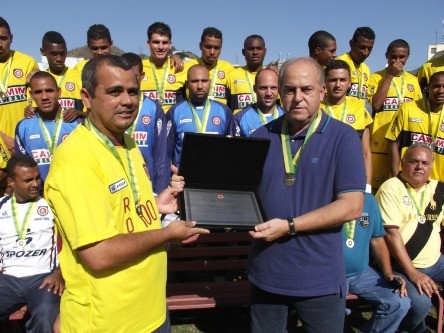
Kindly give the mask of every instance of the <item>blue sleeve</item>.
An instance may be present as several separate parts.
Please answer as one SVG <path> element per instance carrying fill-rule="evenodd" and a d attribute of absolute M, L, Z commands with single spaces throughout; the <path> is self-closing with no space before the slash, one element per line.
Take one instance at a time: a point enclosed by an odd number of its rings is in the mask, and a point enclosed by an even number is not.
<path fill-rule="evenodd" d="M 174 120 L 174 114 L 175 106 L 172 106 L 166 114 L 166 137 L 167 141 L 166 158 L 167 164 L 170 165 L 172 164 L 175 147 L 176 128 Z"/>
<path fill-rule="evenodd" d="M 14 140 L 15 152 L 17 154 L 28 154 L 25 148 L 25 144 L 23 140 L 22 139 L 24 136 L 23 130 L 23 126 L 21 126 L 22 122 L 21 120 L 17 125 L 15 131 L 15 136 Z"/>
<path fill-rule="evenodd" d="M 224 108 L 226 115 L 226 125 L 225 134 L 235 136 L 236 134 L 236 126 L 231 110 L 227 108 L 229 107 L 224 106 Z"/>
<path fill-rule="evenodd" d="M 154 100 L 156 109 L 155 118 L 154 146 L 154 165 L 153 186 L 154 192 L 158 194 L 166 188 L 167 188 L 169 184 L 170 172 L 170 168 L 167 159 L 167 147 L 166 124 L 166 118 L 162 108 L 158 102 Z"/>
<path fill-rule="evenodd" d="M 364 204 L 364 211 L 368 212 L 371 225 L 372 223 L 373 225 L 373 229 L 372 238 L 381 237 L 385 235 L 385 231 L 383 225 L 383 223 L 379 207 L 375 198 L 372 194 L 368 193 L 365 193 Z"/>

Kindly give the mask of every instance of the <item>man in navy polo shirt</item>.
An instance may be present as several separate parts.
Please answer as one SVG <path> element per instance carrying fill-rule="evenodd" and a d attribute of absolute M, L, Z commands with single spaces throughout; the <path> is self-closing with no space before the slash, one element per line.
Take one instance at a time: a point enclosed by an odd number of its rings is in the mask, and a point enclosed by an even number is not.
<path fill-rule="evenodd" d="M 366 184 L 362 150 L 358 135 L 351 127 L 331 118 L 320 110 L 320 103 L 325 93 L 324 79 L 321 67 L 312 58 L 299 58 L 290 61 L 283 66 L 279 79 L 279 90 L 285 114 L 255 131 L 252 136 L 271 139 L 271 145 L 264 167 L 259 192 L 267 222 L 257 225 L 251 235 L 255 238 L 250 255 L 248 271 L 252 284 L 251 301 L 251 332 L 285 333 L 289 308 L 295 309 L 307 332 L 343 332 L 345 309 L 345 276 L 341 228 L 343 223 L 361 216 L 363 205 L 363 194 Z"/>

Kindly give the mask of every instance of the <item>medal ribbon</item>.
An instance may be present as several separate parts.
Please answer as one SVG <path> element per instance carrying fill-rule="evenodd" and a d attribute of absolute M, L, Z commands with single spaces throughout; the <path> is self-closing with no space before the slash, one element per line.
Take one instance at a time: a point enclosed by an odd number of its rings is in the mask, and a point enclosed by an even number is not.
<path fill-rule="evenodd" d="M 122 167 L 130 183 L 130 187 L 132 192 L 134 201 L 136 206 L 136 212 L 139 205 L 140 197 L 140 193 L 138 188 L 136 176 L 135 176 L 133 163 L 130 155 L 127 149 L 125 149 L 127 159 L 128 167 L 128 174 L 123 162 L 115 146 L 110 139 L 98 130 L 90 120 L 88 117 L 85 122 L 86 128 L 90 130 L 98 137 L 100 141 L 102 141 L 111 153 L 118 161 Z"/>
<path fill-rule="evenodd" d="M 40 115 L 36 112 L 36 117 L 38 120 L 40 128 L 43 134 L 46 145 L 51 155 L 53 155 L 54 150 L 57 146 L 57 143 L 60 135 L 61 129 L 63 122 L 62 113 L 58 112 L 56 119 L 56 122 L 53 135 L 52 139 L 51 136 L 42 119 Z"/>
<path fill-rule="evenodd" d="M 405 79 L 405 75 L 404 71 L 402 71 L 401 76 L 401 91 L 399 88 L 396 82 L 395 78 L 394 77 L 392 81 L 397 95 L 398 103 L 399 107 L 404 101 L 404 96 L 406 85 Z"/>
<path fill-rule="evenodd" d="M 37 203 L 37 201 L 32 202 L 32 204 L 28 205 L 24 220 L 24 223 L 19 228 L 18 217 L 18 209 L 16 200 L 14 194 L 11 199 L 12 217 L 17 234 L 17 235 L 20 240 L 24 240 L 27 232 L 27 228 L 29 224 L 31 215 L 31 213 L 34 209 Z"/>
<path fill-rule="evenodd" d="M 207 99 L 205 103 L 202 121 L 200 119 L 195 108 L 189 100 L 188 102 L 189 106 L 190 106 L 198 133 L 204 133 L 206 129 L 208 121 L 210 110 L 210 106 L 211 104 L 209 99 Z"/>
<path fill-rule="evenodd" d="M 354 239 L 354 235 L 356 226 L 356 220 L 352 220 L 354 221 L 349 221 L 345 223 L 344 222 L 344 227 L 346 234 L 346 238 L 352 240 Z"/>
<path fill-rule="evenodd" d="M 8 59 L 8 63 L 6 67 L 6 71 L 4 72 L 2 80 L 0 83 L 0 92 L 7 94 L 8 83 L 9 73 L 13 58 L 13 53 L 11 53 Z"/>
<path fill-rule="evenodd" d="M 258 114 L 263 125 L 265 125 L 269 122 L 267 122 L 267 118 L 264 113 L 260 110 L 258 106 L 256 104 L 257 111 L 258 109 Z M 275 104 L 273 111 L 273 120 L 278 118 L 279 114 L 277 106 Z"/>
<path fill-rule="evenodd" d="M 139 95 L 139 102 L 138 113 L 136 118 L 131 126 L 127 129 L 126 133 L 132 137 L 134 133 L 136 125 L 140 116 L 141 112 L 141 110 L 143 102 L 143 95 L 142 91 Z"/>
<path fill-rule="evenodd" d="M 358 90 L 356 98 L 360 99 L 364 97 L 361 97 L 361 93 L 363 82 L 363 73 L 359 70 L 356 67 L 353 61 L 352 62 L 354 71 L 357 73 L 358 83 Z M 351 69 L 352 71 L 352 68 Z"/>
<path fill-rule="evenodd" d="M 284 116 L 282 123 L 281 134 L 281 138 L 283 155 L 284 163 L 286 174 L 291 174 L 295 175 L 298 167 L 301 153 L 303 152 L 311 137 L 318 127 L 322 117 L 322 113 L 321 109 L 319 109 L 315 119 L 311 123 L 308 129 L 307 133 L 301 146 L 297 151 L 295 155 L 292 160 L 292 156 L 290 144 L 290 139 L 288 129 L 288 121 Z M 290 163 L 291 159 L 293 163 Z"/>
<path fill-rule="evenodd" d="M 151 66 L 152 71 L 155 82 L 156 89 L 158 96 L 158 100 L 163 100 L 164 96 L 164 90 L 166 79 L 168 75 L 169 71 L 169 61 L 166 61 L 164 65 L 163 64 L 162 69 L 164 72 L 162 80 L 160 87 L 159 84 L 158 78 L 156 74 L 156 67 L 154 63 L 150 60 Z"/>
<path fill-rule="evenodd" d="M 217 63 L 216 65 L 213 69 L 213 73 L 210 84 L 210 88 L 208 96 L 211 98 L 214 98 L 213 93 L 214 95 L 214 88 L 215 80 L 218 70 L 218 68 Z M 201 63 L 201 59 L 199 59 L 199 64 L 204 65 Z M 204 66 L 206 67 L 205 64 Z"/>
<path fill-rule="evenodd" d="M 412 190 L 408 188 L 407 183 L 404 183 L 407 193 L 414 205 L 417 212 L 418 219 L 421 215 L 422 217 L 424 214 L 423 212 L 425 208 L 422 207 L 424 207 L 425 189 L 421 194 L 420 202 L 419 206 L 417 202 L 415 199 L 415 195 L 412 195 L 411 191 Z"/>
<path fill-rule="evenodd" d="M 429 126 L 429 132 L 432 137 L 432 143 L 435 144 L 438 133 L 438 129 L 439 129 L 444 120 L 444 111 L 443 113 L 444 106 L 442 106 L 440 111 L 439 112 L 439 120 L 436 127 L 435 132 L 436 133 L 432 134 L 433 129 L 432 126 L 432 113 L 429 104 L 428 100 L 425 100 L 425 107 L 428 114 Z"/>
<path fill-rule="evenodd" d="M 257 101 L 257 97 L 255 91 L 254 93 L 253 85 L 251 81 L 250 74 L 247 69 L 245 69 L 245 73 L 246 75 L 247 81 L 249 85 L 250 90 L 252 98 L 253 98 L 253 102 L 255 102 Z M 265 124 L 264 122 L 263 124 Z"/>
<path fill-rule="evenodd" d="M 334 118 L 341 121 L 341 122 L 345 122 L 346 111 L 347 105 L 347 101 L 345 98 L 344 101 L 341 115 L 341 119 L 338 118 L 333 111 L 330 104 L 326 101 L 325 100 L 325 104 L 327 111 L 327 113 Z"/>

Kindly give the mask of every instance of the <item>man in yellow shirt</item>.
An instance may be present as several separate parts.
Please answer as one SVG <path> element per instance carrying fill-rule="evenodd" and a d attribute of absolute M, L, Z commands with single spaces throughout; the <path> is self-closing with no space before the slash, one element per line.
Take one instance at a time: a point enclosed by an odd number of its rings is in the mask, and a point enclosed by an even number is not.
<path fill-rule="evenodd" d="M 429 82 L 431 75 L 436 72 L 440 71 L 444 71 L 444 55 L 443 55 L 436 58 L 430 60 L 423 64 L 419 70 L 417 76 L 418 81 L 420 85 L 421 89 L 425 90 Z"/>
<path fill-rule="evenodd" d="M 194 228 L 195 222 L 185 221 L 174 221 L 162 229 L 159 213 L 171 213 L 177 210 L 177 188 L 168 188 L 155 197 L 143 158 L 135 142 L 125 131 L 136 119 L 139 100 L 139 83 L 130 63 L 118 56 L 106 55 L 91 59 L 85 66 L 82 76 L 82 100 L 90 111 L 84 125 L 78 126 L 56 151 L 45 187 L 46 198 L 54 212 L 55 220 L 64 242 L 60 257 L 61 265 L 67 288 L 61 299 L 61 332 L 127 332 L 144 333 L 169 331 L 169 320 L 167 315 L 165 290 L 166 282 L 166 243 L 173 240 L 182 240 L 199 233 L 208 233 L 206 229 Z"/>

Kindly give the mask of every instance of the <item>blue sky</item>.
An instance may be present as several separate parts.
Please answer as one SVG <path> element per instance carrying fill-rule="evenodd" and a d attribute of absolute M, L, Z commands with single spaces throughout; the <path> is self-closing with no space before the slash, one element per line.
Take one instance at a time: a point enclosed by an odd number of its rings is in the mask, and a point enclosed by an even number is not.
<path fill-rule="evenodd" d="M 245 64 L 241 51 L 245 37 L 252 34 L 260 34 L 265 38 L 267 50 L 266 63 L 278 59 L 280 52 L 285 59 L 289 53 L 290 58 L 308 54 L 307 42 L 310 35 L 317 30 L 327 30 L 337 38 L 338 55 L 349 50 L 348 43 L 356 27 L 368 25 L 375 30 L 376 38 L 374 49 L 367 62 L 372 72 L 383 68 L 386 62 L 384 54 L 389 42 L 400 37 L 408 41 L 411 47 L 411 55 L 406 69 L 416 68 L 426 61 L 428 45 L 435 43 L 438 30 L 438 43 L 442 42 L 444 11 L 444 0 L 396 0 L 352 1 L 244 0 L 204 1 L 198 0 L 178 1 L 174 0 L 164 1 L 109 0 L 105 1 L 82 0 L 68 1 L 64 0 L 54 1 L 43 0 L 35 1 L 10 1 L 0 0 L 1 15 L 9 22 L 14 36 L 12 48 L 29 54 L 40 61 L 40 52 L 41 38 L 47 30 L 58 30 L 66 39 L 69 49 L 86 45 L 86 32 L 89 26 L 96 23 L 103 23 L 110 29 L 114 44 L 125 51 L 149 53 L 146 46 L 146 29 L 153 22 L 162 21 L 170 25 L 173 32 L 173 45 L 177 48 L 191 51 L 200 55 L 198 45 L 202 30 L 208 26 L 215 26 L 223 32 L 224 38 L 221 59 Z"/>

